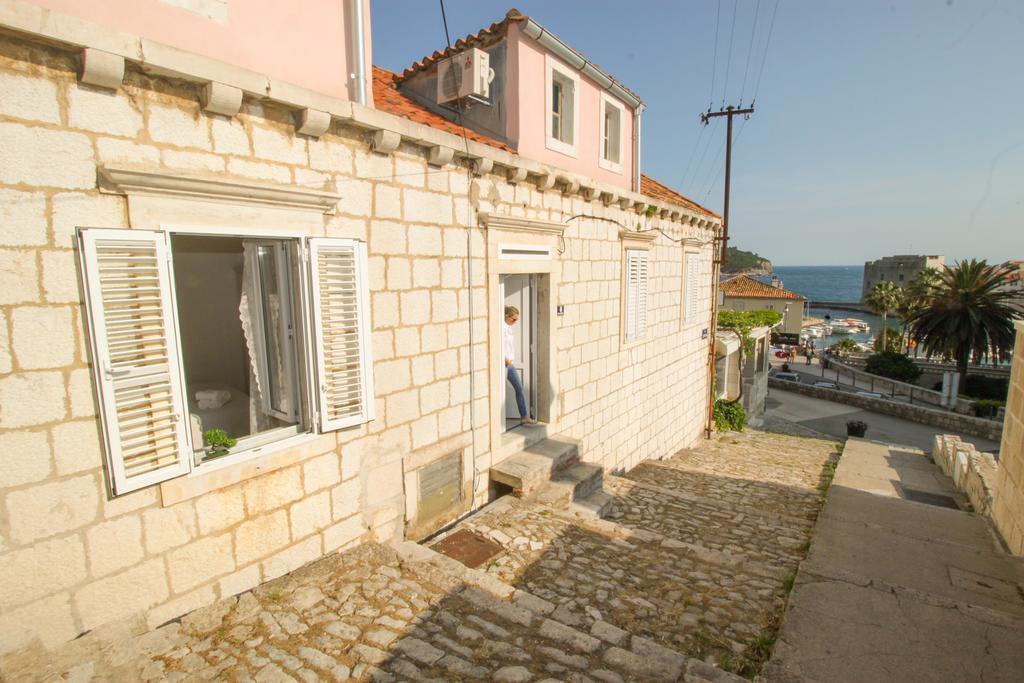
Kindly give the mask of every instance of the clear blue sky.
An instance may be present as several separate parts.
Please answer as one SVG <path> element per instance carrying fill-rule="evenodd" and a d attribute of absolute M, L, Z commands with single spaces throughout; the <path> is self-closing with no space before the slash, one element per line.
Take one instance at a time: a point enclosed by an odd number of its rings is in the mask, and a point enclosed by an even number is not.
<path fill-rule="evenodd" d="M 710 104 L 750 102 L 764 60 L 754 116 L 744 124 L 734 146 L 731 221 L 732 245 L 759 252 L 778 265 L 854 264 L 894 253 L 944 254 L 949 260 L 971 257 L 1000 261 L 1024 255 L 1024 0 L 780 0 L 766 60 L 762 59 L 776 0 L 704 0 L 695 2 L 583 0 L 521 1 L 515 5 L 641 95 L 647 105 L 643 126 L 642 170 L 717 211 L 721 208 L 725 123 L 702 130 L 698 114 Z M 445 44 L 439 4 L 430 0 L 372 0 L 374 63 L 397 71 Z M 452 41 L 502 18 L 511 5 L 487 0 L 445 0 Z"/>

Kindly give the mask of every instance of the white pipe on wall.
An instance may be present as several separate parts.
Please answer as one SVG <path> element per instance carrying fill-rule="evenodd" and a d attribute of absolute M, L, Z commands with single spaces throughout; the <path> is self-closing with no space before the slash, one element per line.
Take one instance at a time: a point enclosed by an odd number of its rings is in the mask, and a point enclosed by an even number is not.
<path fill-rule="evenodd" d="M 350 15 L 352 19 L 351 32 L 351 38 L 353 42 L 355 55 L 355 68 L 351 76 L 355 81 L 355 100 L 362 105 L 366 105 L 368 101 L 366 84 L 367 76 L 364 33 L 365 29 L 365 19 L 363 9 L 363 0 L 349 0 L 351 9 Z"/>

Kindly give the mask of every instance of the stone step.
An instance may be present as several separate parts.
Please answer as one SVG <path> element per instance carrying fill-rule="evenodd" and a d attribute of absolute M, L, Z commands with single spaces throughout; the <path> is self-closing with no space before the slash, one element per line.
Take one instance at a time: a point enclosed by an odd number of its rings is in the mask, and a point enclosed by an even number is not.
<path fill-rule="evenodd" d="M 577 502 L 587 499 L 594 494 L 602 491 L 603 483 L 603 468 L 592 464 L 578 462 L 555 474 L 554 479 L 541 485 L 527 497 L 530 502 L 563 510 L 568 509 Z"/>
<path fill-rule="evenodd" d="M 490 468 L 490 480 L 512 487 L 514 495 L 521 497 L 530 494 L 543 484 L 550 481 L 559 473 L 570 467 L 578 461 L 578 442 L 564 437 L 553 437 L 535 443 L 512 455 Z"/>
<path fill-rule="evenodd" d="M 596 490 L 584 498 L 577 500 L 570 504 L 569 510 L 578 517 L 593 519 L 599 519 L 603 518 L 611 511 L 614 501 L 614 497 L 602 490 Z"/>

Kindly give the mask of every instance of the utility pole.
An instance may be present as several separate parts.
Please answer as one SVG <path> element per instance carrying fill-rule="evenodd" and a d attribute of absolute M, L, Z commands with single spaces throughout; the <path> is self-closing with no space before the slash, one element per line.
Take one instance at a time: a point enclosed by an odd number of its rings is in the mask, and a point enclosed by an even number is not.
<path fill-rule="evenodd" d="M 710 119 L 723 116 L 727 117 L 726 159 L 725 172 L 722 247 L 720 257 L 720 263 L 724 266 L 727 262 L 730 190 L 731 168 L 731 154 L 733 123 L 733 118 L 738 115 L 742 115 L 748 118 L 754 111 L 753 106 L 745 109 L 736 108 L 730 105 L 723 110 L 716 112 L 705 112 L 700 115 L 701 120 L 706 126 L 710 121 Z"/>

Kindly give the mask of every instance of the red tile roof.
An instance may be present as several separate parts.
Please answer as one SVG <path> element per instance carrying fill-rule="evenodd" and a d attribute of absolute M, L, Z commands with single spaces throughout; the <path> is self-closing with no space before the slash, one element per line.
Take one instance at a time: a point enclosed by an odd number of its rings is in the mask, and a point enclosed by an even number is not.
<path fill-rule="evenodd" d="M 420 59 L 404 70 L 397 80 L 401 81 L 418 73 L 429 69 L 439 61 L 473 47 L 484 49 L 500 41 L 506 36 L 509 26 L 513 23 L 528 21 L 531 17 L 521 14 L 517 9 L 511 8 L 502 20 L 458 40 L 451 46 Z M 569 48 L 595 68 L 639 101 L 640 97 L 577 50 Z"/>
<path fill-rule="evenodd" d="M 762 298 L 804 300 L 804 297 L 784 289 L 771 286 L 746 275 L 741 274 L 720 282 L 721 291 L 727 297 Z"/>
<path fill-rule="evenodd" d="M 462 136 L 464 131 L 468 139 L 510 152 L 515 152 L 508 145 L 490 137 L 482 135 L 451 121 L 419 104 L 398 90 L 395 84 L 398 78 L 396 74 L 380 67 L 373 66 L 373 88 L 374 106 L 379 110 L 417 122 L 439 130 Z"/>
<path fill-rule="evenodd" d="M 720 216 L 691 200 L 683 195 L 662 184 L 645 174 L 641 174 L 641 194 L 653 198 L 678 204 L 683 206 L 716 217 Z"/>
<path fill-rule="evenodd" d="M 374 106 L 380 110 L 440 130 L 460 136 L 464 133 L 462 126 L 430 110 L 401 92 L 396 85 L 400 80 L 396 73 L 374 65 L 373 70 L 373 88 Z M 654 199 L 672 203 L 716 217 L 716 214 L 686 197 L 646 175 L 641 174 L 641 194 Z M 465 128 L 465 134 L 468 139 L 509 152 L 516 153 L 514 149 L 505 143 Z"/>

